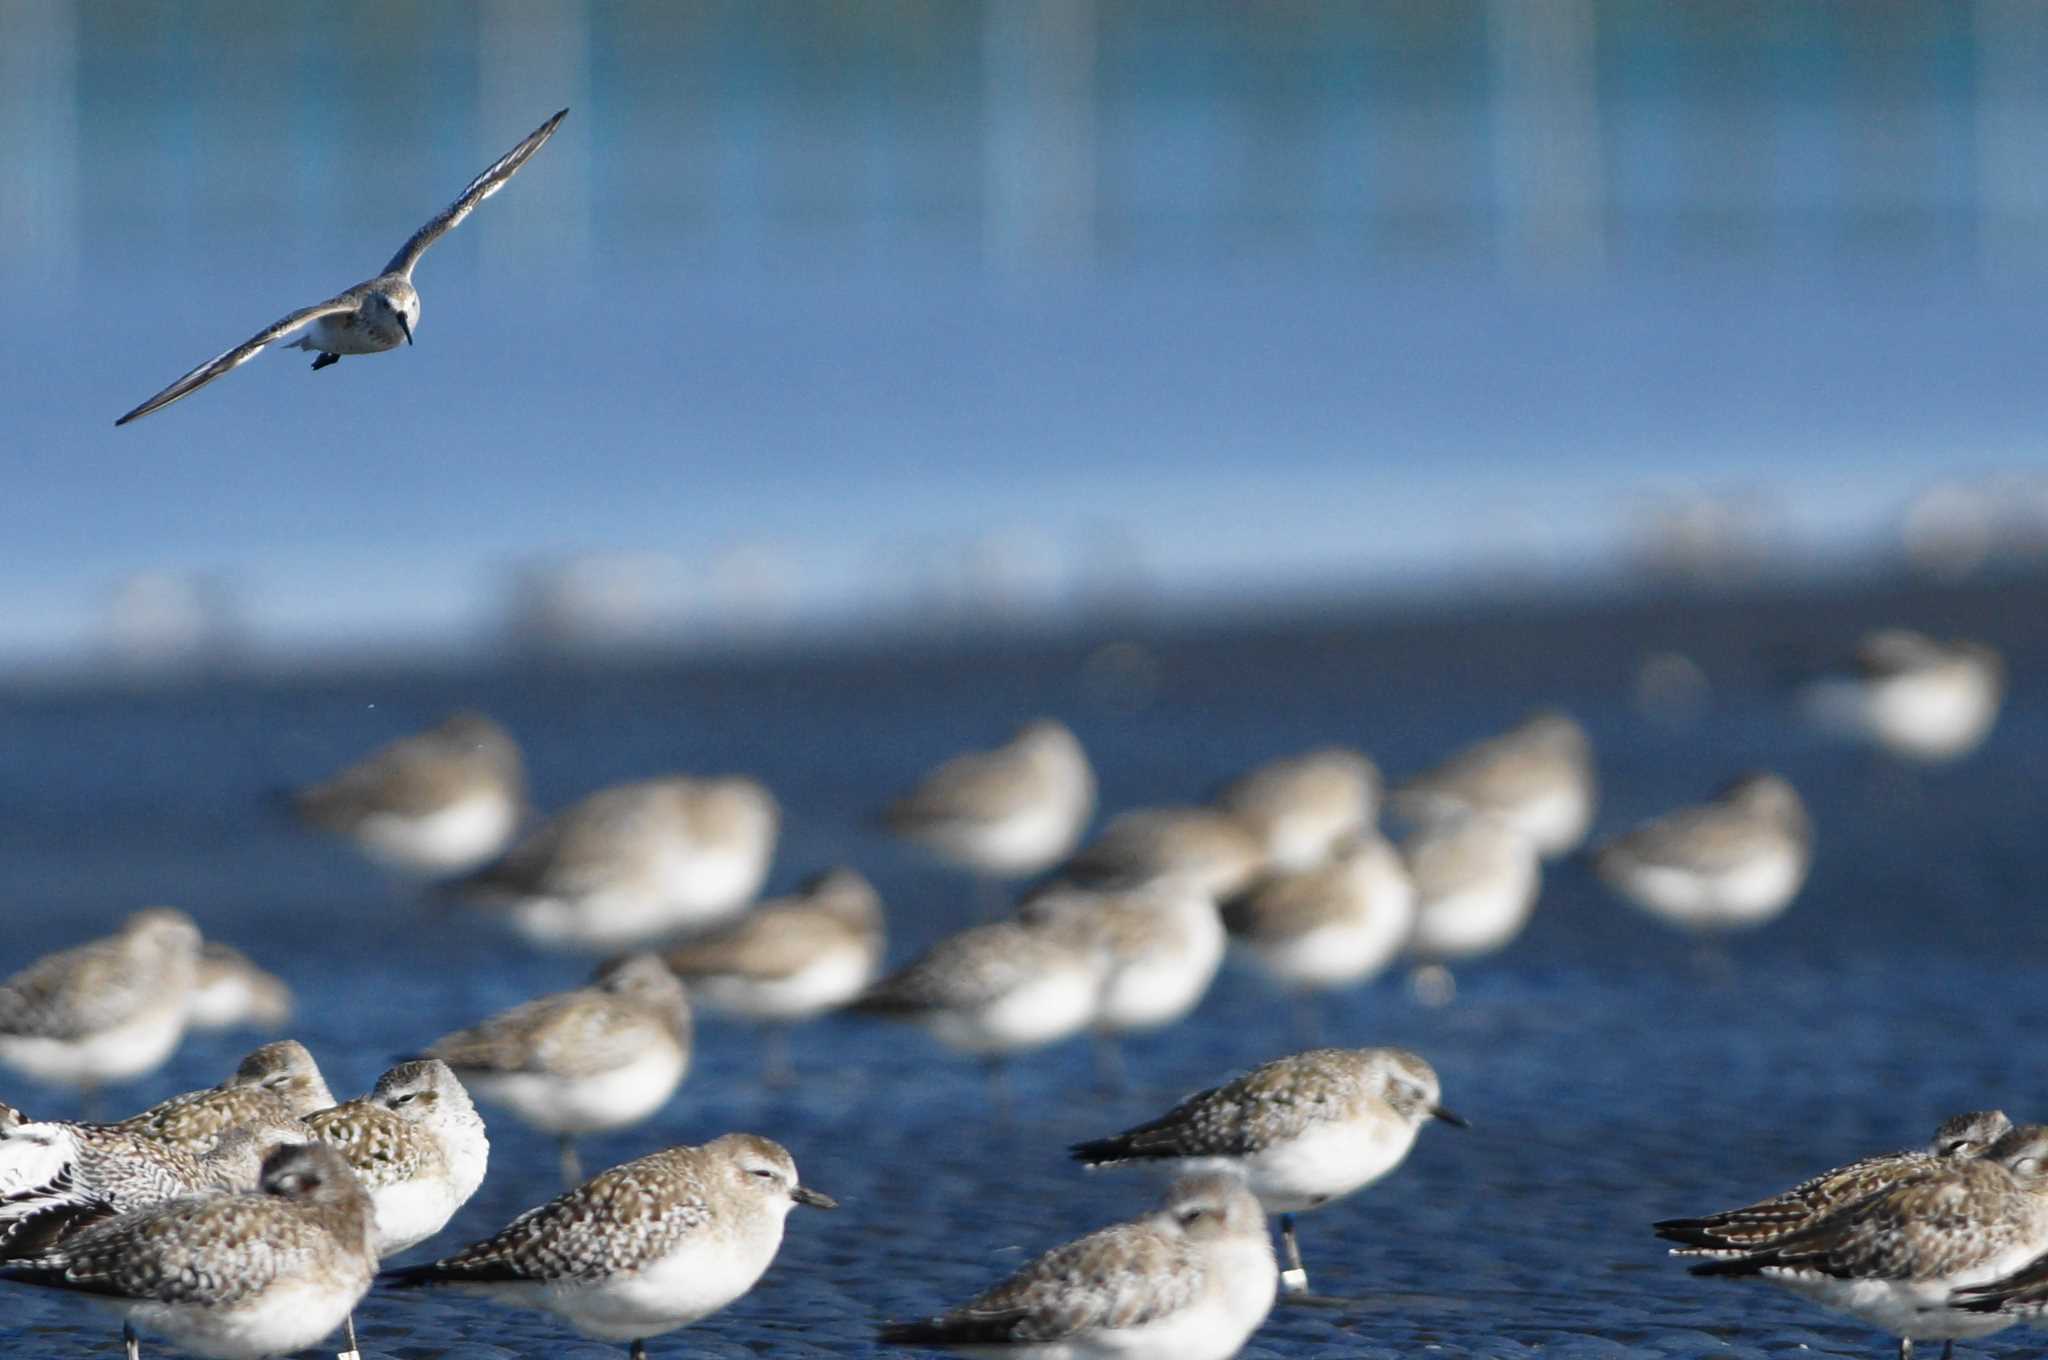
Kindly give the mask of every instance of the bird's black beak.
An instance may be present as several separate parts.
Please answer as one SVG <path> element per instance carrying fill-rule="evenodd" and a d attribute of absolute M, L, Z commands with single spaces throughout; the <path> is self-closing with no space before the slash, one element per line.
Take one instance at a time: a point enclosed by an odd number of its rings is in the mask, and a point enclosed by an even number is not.
<path fill-rule="evenodd" d="M 1429 1112 L 1434 1118 L 1458 1128 L 1470 1128 L 1469 1121 L 1462 1117 L 1440 1106 L 1431 1106 Z"/>
<path fill-rule="evenodd" d="M 823 1193 L 798 1184 L 791 1192 L 792 1198 L 799 1204 L 822 1209 L 835 1209 L 839 1207 L 836 1201 Z"/>
<path fill-rule="evenodd" d="M 400 310 L 397 314 L 398 322 L 406 337 L 408 345 L 414 344 L 413 335 L 409 321 L 404 312 Z"/>

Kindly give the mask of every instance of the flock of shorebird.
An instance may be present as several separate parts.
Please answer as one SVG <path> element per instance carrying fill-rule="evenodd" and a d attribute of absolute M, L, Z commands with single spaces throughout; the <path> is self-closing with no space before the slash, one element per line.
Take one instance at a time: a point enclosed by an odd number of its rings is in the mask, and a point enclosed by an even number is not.
<path fill-rule="evenodd" d="M 1588 834 L 1597 800 L 1589 742 L 1575 722 L 1544 711 L 1387 789 L 1362 752 L 1329 748 L 1260 765 L 1198 804 L 1123 811 L 1085 842 L 1097 802 L 1090 762 L 1071 730 L 1045 718 L 1001 746 L 947 760 L 882 812 L 888 829 L 988 882 L 1045 876 L 1008 917 L 968 927 L 886 974 L 882 904 L 863 875 L 837 867 L 787 898 L 757 903 L 780 827 L 776 800 L 752 779 L 671 776 L 608 789 L 532 823 L 518 745 L 490 719 L 459 713 L 290 796 L 297 815 L 387 866 L 426 877 L 537 945 L 618 951 L 583 988 L 539 998 L 427 1043 L 358 1099 L 337 1104 L 305 1047 L 289 1039 L 256 1049 L 227 1080 L 113 1123 L 38 1121 L 0 1106 L 0 1278 L 79 1291 L 121 1312 L 130 1360 L 148 1332 L 203 1357 L 258 1357 L 306 1347 L 344 1326 L 370 1286 L 455 1288 L 554 1313 L 582 1334 L 633 1345 L 716 1311 L 750 1289 L 776 1255 L 789 1210 L 833 1201 L 801 1183 L 788 1151 L 753 1133 L 664 1150 L 583 1180 L 574 1139 L 639 1123 L 667 1102 L 690 1066 L 693 1003 L 781 1029 L 835 1010 L 915 1022 L 946 1046 L 990 1061 L 1087 1032 L 1104 1037 L 1172 1024 L 1198 1006 L 1232 941 L 1283 990 L 1300 995 L 1361 983 L 1407 954 L 1425 1000 L 1449 997 L 1448 965 L 1503 947 L 1530 915 L 1544 859 L 1573 852 Z M 1032 1357 L 1223 1358 L 1237 1353 L 1282 1292 L 1308 1288 L 1293 1217 L 1347 1196 L 1394 1170 L 1432 1119 L 1458 1125 L 1426 1060 L 1404 1049 L 1309 1048 L 1190 1097 L 1151 1121 L 1070 1149 L 1088 1167 L 1151 1163 L 1179 1173 L 1156 1212 L 1067 1243 L 947 1315 L 885 1328 L 884 1343 Z M 1951 1120 L 1930 1151 L 1865 1160 L 1754 1206 L 1656 1226 L 1707 1274 L 1764 1275 L 1911 1340 L 1976 1336 L 2048 1308 L 2048 1130 L 1985 1114 Z M 117 935 L 48 956 L 0 984 L 0 1064 L 85 1093 L 153 1071 L 191 1026 L 283 1022 L 289 989 L 170 908 L 138 911 Z M 1590 865 L 1622 898 L 1702 933 L 1752 926 L 1785 908 L 1806 878 L 1812 831 L 1799 797 L 1781 776 L 1754 774 L 1595 848 Z M 1900 754 L 1952 757 L 1982 738 L 1997 710 L 2003 678 L 1988 651 L 1893 631 L 1872 638 L 1854 700 L 1863 730 Z M 489 1147 L 471 1096 L 561 1138 L 565 1192 L 452 1256 L 379 1275 L 379 1261 L 437 1234 L 483 1181 Z M 1383 800 L 1411 829 L 1398 844 L 1376 829 Z M 1266 1227 L 1277 1214 L 1284 1269 Z"/>
<path fill-rule="evenodd" d="M 428 1044 L 359 1099 L 336 1104 L 306 1049 L 288 1040 L 256 1050 L 227 1081 L 110 1124 L 33 1121 L 0 1106 L 0 1277 L 81 1292 L 120 1311 L 130 1360 L 148 1331 L 204 1357 L 261 1357 L 310 1346 L 344 1325 L 370 1286 L 459 1288 L 554 1313 L 583 1334 L 633 1345 L 717 1311 L 751 1288 L 776 1254 L 789 1211 L 834 1202 L 800 1182 L 788 1151 L 752 1133 L 663 1150 L 581 1181 L 574 1138 L 644 1120 L 671 1097 L 691 1059 L 690 1000 L 781 1027 L 841 1008 L 918 1023 L 944 1045 L 991 1060 L 1087 1031 L 1113 1036 L 1173 1024 L 1200 1004 L 1232 938 L 1284 989 L 1300 994 L 1361 983 L 1409 954 L 1422 996 L 1448 1000 L 1451 964 L 1501 949 L 1529 919 L 1546 861 L 1573 852 L 1588 834 L 1597 800 L 1590 746 L 1577 723 L 1546 711 L 1392 788 L 1386 802 L 1414 828 L 1398 846 L 1377 831 L 1383 785 L 1363 753 L 1326 749 L 1261 765 L 1198 805 L 1125 811 L 1084 846 L 1096 784 L 1081 743 L 1057 721 L 1033 721 L 1005 746 L 952 759 L 885 811 L 892 830 L 994 883 L 1062 870 L 1007 918 L 966 929 L 884 977 L 881 903 L 858 872 L 837 868 L 788 899 L 745 911 L 766 881 L 780 824 L 776 800 L 752 779 L 667 777 L 597 792 L 527 832 L 518 747 L 491 721 L 467 713 L 393 745 L 294 799 L 301 815 L 399 870 L 453 879 L 448 888 L 539 946 L 625 951 L 582 989 L 533 1001 Z M 1428 1062 L 1404 1050 L 1318 1048 L 1275 1060 L 1122 1133 L 1073 1147 L 1091 1167 L 1154 1161 L 1182 1171 L 1155 1213 L 1061 1246 L 949 1314 L 884 1329 L 885 1343 L 1052 1359 L 1221 1360 L 1239 1351 L 1284 1288 L 1307 1287 L 1292 1216 L 1342 1198 L 1393 1170 L 1430 1118 L 1452 1122 Z M 1863 1160 L 1752 1207 L 1656 1225 L 1705 1274 L 1766 1276 L 1912 1341 L 1977 1336 L 2048 1310 L 2048 1129 L 1985 1114 L 1951 1120 L 1930 1151 Z M 0 1061 L 35 1079 L 93 1089 L 154 1070 L 188 1027 L 287 1014 L 288 991 L 175 911 L 153 908 L 112 937 L 44 959 L 0 985 Z M 1600 846 L 1591 866 L 1621 897 L 1674 924 L 1704 934 L 1753 926 L 1783 911 L 1807 878 L 1812 830 L 1800 797 L 1783 777 L 1761 772 Z M 1868 639 L 1857 679 L 1814 692 L 1814 710 L 1912 759 L 1949 759 L 1980 742 L 1998 710 L 2004 677 L 1989 649 L 1893 630 Z M 513 177 L 557 129 L 564 109 L 487 168 L 368 281 L 288 316 L 190 372 L 116 421 L 124 425 L 190 394 L 297 331 L 316 368 L 411 343 L 421 306 L 411 277 L 425 250 Z M 561 1138 L 566 1192 L 450 1257 L 378 1275 L 378 1261 L 437 1234 L 483 1180 L 489 1148 L 469 1093 Z M 1277 1213 L 1288 1266 L 1280 1269 L 1264 1220 Z"/>

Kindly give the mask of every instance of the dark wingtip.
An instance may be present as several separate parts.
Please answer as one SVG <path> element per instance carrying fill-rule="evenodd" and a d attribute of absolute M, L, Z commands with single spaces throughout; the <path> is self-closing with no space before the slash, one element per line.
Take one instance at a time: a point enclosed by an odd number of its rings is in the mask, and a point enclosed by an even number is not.
<path fill-rule="evenodd" d="M 403 1290 L 422 1287 L 437 1282 L 436 1268 L 432 1264 L 382 1270 L 377 1274 L 376 1283 L 383 1288 Z"/>
<path fill-rule="evenodd" d="M 1770 1260 L 1757 1256 L 1741 1256 L 1727 1259 L 1706 1261 L 1689 1267 L 1690 1273 L 1699 1276 L 1746 1276 L 1759 1274 L 1766 1265 L 1773 1264 Z"/>
<path fill-rule="evenodd" d="M 1097 1165 L 1125 1159 L 1130 1155 L 1119 1138 L 1107 1138 L 1076 1143 L 1069 1146 L 1068 1150 L 1072 1159 L 1090 1165 Z"/>
<path fill-rule="evenodd" d="M 877 1330 L 877 1338 L 882 1344 L 911 1346 L 942 1342 L 946 1334 L 936 1319 L 922 1321 L 885 1324 Z"/>

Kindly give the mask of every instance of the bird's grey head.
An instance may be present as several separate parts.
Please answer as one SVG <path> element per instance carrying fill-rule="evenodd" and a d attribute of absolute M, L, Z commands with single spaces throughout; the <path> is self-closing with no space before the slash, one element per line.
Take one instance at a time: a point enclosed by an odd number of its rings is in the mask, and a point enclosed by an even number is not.
<path fill-rule="evenodd" d="M 705 1146 L 725 1163 L 729 1174 L 744 1195 L 766 1201 L 770 1206 L 785 1212 L 799 1204 L 829 1209 L 838 1207 L 831 1197 L 800 1184 L 792 1156 L 781 1145 L 759 1135 L 736 1133 L 725 1135 Z"/>
<path fill-rule="evenodd" d="M 1241 1177 L 1227 1172 L 1209 1172 L 1182 1177 L 1169 1188 L 1161 1203 L 1161 1211 L 1172 1219 L 1182 1233 L 1190 1239 L 1203 1240 L 1250 1236 L 1265 1240 L 1265 1218 L 1263 1209 Z"/>
<path fill-rule="evenodd" d="M 278 1095 L 296 1115 L 303 1115 L 336 1103 L 310 1052 L 296 1040 L 281 1040 L 259 1047 L 242 1060 L 229 1084 L 240 1087 L 259 1087 Z"/>
<path fill-rule="evenodd" d="M 1806 820 L 1804 806 L 1793 786 L 1781 776 L 1767 771 L 1751 771 L 1730 782 L 1717 794 L 1716 801 L 1739 810 L 1748 815 L 1768 819 L 1793 827 L 1804 827 Z"/>
<path fill-rule="evenodd" d="M 238 1193 L 256 1190 L 261 1185 L 262 1167 L 268 1155 L 282 1147 L 301 1144 L 308 1140 L 295 1131 L 273 1126 L 256 1127 L 238 1126 L 220 1135 L 213 1148 L 200 1159 L 201 1167 L 212 1183 L 228 1191 Z"/>
<path fill-rule="evenodd" d="M 473 1114 L 473 1105 L 459 1080 L 445 1062 L 432 1058 L 402 1062 L 381 1075 L 371 1094 L 371 1100 L 391 1111 L 407 1122 L 423 1124 Z"/>
<path fill-rule="evenodd" d="M 260 1183 L 262 1193 L 286 1199 L 315 1204 L 341 1204 L 362 1200 L 364 1194 L 345 1158 L 333 1148 L 321 1143 L 283 1146 L 269 1153 L 263 1161 Z"/>
<path fill-rule="evenodd" d="M 121 935 L 130 948 L 158 952 L 165 956 L 188 955 L 196 962 L 201 945 L 201 937 L 197 926 L 187 914 L 172 907 L 150 907 L 132 914 L 123 923 Z"/>
<path fill-rule="evenodd" d="M 2034 1187 L 2048 1186 L 2048 1125 L 2031 1124 L 2013 1127 L 1982 1153 L 1984 1160 L 2003 1164 L 2021 1183 Z"/>
<path fill-rule="evenodd" d="M 1426 1118 L 1434 1118 L 1464 1128 L 1468 1122 L 1440 1106 L 1440 1080 L 1429 1063 L 1418 1054 L 1404 1049 L 1386 1048 L 1364 1051 L 1369 1070 L 1376 1066 L 1384 1083 L 1384 1098 L 1390 1107 L 1410 1123 L 1419 1125 Z"/>
<path fill-rule="evenodd" d="M 2010 1120 L 2002 1110 L 1968 1112 L 1952 1116 L 1939 1125 L 1930 1150 L 1939 1157 L 1968 1157 L 1981 1155 L 1989 1146 L 2011 1129 Z"/>
<path fill-rule="evenodd" d="M 613 958 L 600 966 L 593 979 L 593 986 L 604 992 L 638 1001 L 662 1012 L 669 1017 L 680 1033 L 688 1033 L 691 1020 L 687 994 L 682 982 L 658 955 L 642 952 Z"/>
<path fill-rule="evenodd" d="M 420 310 L 419 295 L 409 282 L 395 276 L 386 276 L 365 296 L 362 307 L 372 327 L 395 326 L 404 334 L 408 344 L 413 343 L 413 327 L 417 322 Z"/>

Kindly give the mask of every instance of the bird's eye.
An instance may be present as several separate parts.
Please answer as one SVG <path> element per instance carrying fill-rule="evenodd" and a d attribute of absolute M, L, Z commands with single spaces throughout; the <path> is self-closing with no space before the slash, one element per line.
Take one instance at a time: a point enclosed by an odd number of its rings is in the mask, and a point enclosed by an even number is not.
<path fill-rule="evenodd" d="M 394 1105 L 401 1105 L 409 1103 L 416 1099 L 418 1093 L 412 1092 L 407 1092 L 396 1097 L 394 1101 Z"/>
<path fill-rule="evenodd" d="M 755 1168 L 750 1171 L 750 1174 L 758 1178 L 771 1180 L 775 1179 L 775 1171 L 765 1168 Z"/>
<path fill-rule="evenodd" d="M 1202 1218 L 1206 1213 L 1205 1209 L 1195 1208 L 1182 1211 L 1178 1219 L 1183 1226 L 1191 1225 Z"/>

